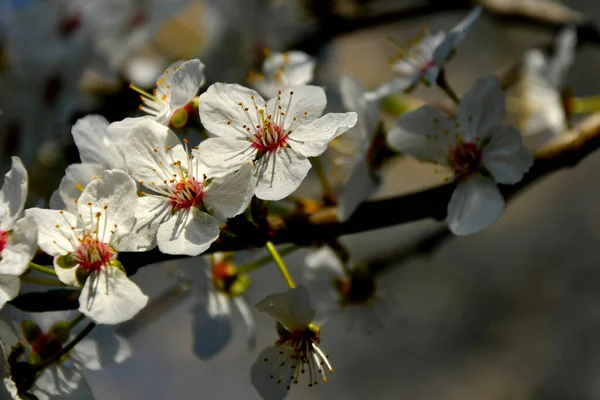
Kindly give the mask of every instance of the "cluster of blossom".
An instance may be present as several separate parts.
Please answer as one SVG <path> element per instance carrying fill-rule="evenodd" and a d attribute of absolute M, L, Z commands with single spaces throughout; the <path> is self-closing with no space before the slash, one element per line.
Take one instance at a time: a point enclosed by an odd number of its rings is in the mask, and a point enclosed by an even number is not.
<path fill-rule="evenodd" d="M 214 83 L 197 96 L 205 80 L 203 63 L 196 59 L 173 63 L 157 80 L 153 94 L 140 90 L 144 115 L 110 123 L 98 114 L 81 118 L 71 129 L 82 163 L 70 165 L 50 202 L 50 209 L 35 207 L 24 210 L 29 176 L 20 158 L 12 157 L 12 169 L 6 174 L 0 195 L 0 301 L 5 329 L 0 329 L 1 394 L 17 400 L 31 393 L 41 399 L 59 396 L 92 396 L 78 369 L 99 369 L 108 358 L 120 364 L 131 356 L 131 348 L 108 328 L 129 320 L 147 305 L 148 298 L 127 275 L 127 268 L 119 262 L 119 252 L 145 252 L 157 248 L 161 253 L 194 257 L 205 253 L 224 231 L 229 220 L 247 212 L 251 218 L 253 203 L 282 200 L 296 191 L 311 169 L 311 159 L 323 155 L 330 146 L 349 172 L 336 200 L 339 221 L 346 221 L 380 187 L 382 155 L 386 146 L 425 162 L 446 167 L 456 186 L 447 207 L 446 225 L 456 235 L 474 234 L 488 227 L 502 215 L 505 201 L 497 185 L 517 184 L 533 164 L 533 153 L 524 145 L 522 132 L 505 124 L 505 96 L 496 77 L 480 78 L 460 100 L 453 118 L 428 105 L 401 115 L 392 129 L 384 133 L 379 122 L 379 101 L 390 93 L 404 91 L 421 82 L 437 85 L 455 97 L 445 78 L 444 64 L 465 38 L 482 10 L 477 7 L 453 30 L 432 35 L 428 32 L 401 50 L 392 65 L 399 78 L 370 92 L 348 75 L 339 82 L 345 113 L 326 112 L 327 100 L 324 88 L 311 85 L 316 61 L 303 52 L 270 53 L 261 72 L 251 73 L 249 81 L 256 90 L 236 84 Z M 341 310 L 350 310 L 352 317 L 382 303 L 372 275 L 360 266 L 354 265 L 336 240 L 307 255 L 303 283 L 295 288 L 276 249 L 267 245 L 291 290 L 269 295 L 254 307 L 277 320 L 277 342 L 260 353 L 251 369 L 251 381 L 264 399 L 283 399 L 292 385 L 303 380 L 312 387 L 334 370 L 326 354 L 320 349 L 321 327 L 328 317 Z M 252 267 L 237 267 L 231 254 L 218 253 L 205 256 L 208 266 L 188 265 L 184 272 L 194 280 L 199 300 L 194 309 L 194 325 L 198 331 L 194 351 L 202 359 L 213 358 L 227 343 L 231 332 L 230 309 L 234 303 L 247 325 L 250 348 L 255 340 L 253 312 L 244 299 Z M 40 318 L 15 313 L 5 305 L 19 295 L 21 280 L 34 282 L 33 270 L 57 276 L 56 283 L 79 290 L 79 315 L 45 313 Z M 571 29 L 560 34 L 557 60 L 547 60 L 537 53 L 527 57 L 555 88 L 569 63 L 574 39 Z M 196 145 L 180 139 L 176 132 L 199 121 L 209 136 Z M 53 259 L 53 269 L 31 262 L 38 248 Z M 103 340 L 101 357 L 92 341 Z M 82 330 L 78 324 L 85 318 L 92 323 Z"/>

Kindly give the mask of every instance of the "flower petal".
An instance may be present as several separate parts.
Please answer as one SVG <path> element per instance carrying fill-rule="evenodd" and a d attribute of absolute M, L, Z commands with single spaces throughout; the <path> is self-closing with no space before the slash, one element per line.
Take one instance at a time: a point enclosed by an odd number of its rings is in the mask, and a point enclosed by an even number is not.
<path fill-rule="evenodd" d="M 70 400 L 93 399 L 93 395 L 91 390 L 82 374 L 77 369 L 69 368 L 54 364 L 44 369 L 40 374 L 30 392 L 41 400 Z"/>
<path fill-rule="evenodd" d="M 114 363 L 121 364 L 128 360 L 133 354 L 133 349 L 127 340 L 117 335 L 113 327 L 107 326 L 99 325 L 88 335 L 78 343 L 69 355 L 70 360 L 79 370 L 87 370 L 98 371 Z"/>
<path fill-rule="evenodd" d="M 21 398 L 18 394 L 18 391 L 15 382 L 12 380 L 11 375 L 10 367 L 8 361 L 8 356 L 7 347 L 4 342 L 0 341 L 0 398 L 10 400 L 21 400 Z"/>
<path fill-rule="evenodd" d="M 296 86 L 282 90 L 281 94 L 269 100 L 267 104 L 267 111 L 274 114 L 281 112 L 285 112 L 285 117 L 284 130 L 294 130 L 310 121 L 314 120 L 321 117 L 326 106 L 327 102 L 325 91 L 321 87 L 308 85 Z M 282 108 L 278 109 L 279 104 Z"/>
<path fill-rule="evenodd" d="M 406 153 L 417 159 L 424 161 L 436 161 L 445 164 L 447 161 L 448 145 L 455 141 L 455 126 L 454 122 L 439 112 L 436 108 L 427 105 L 405 114 L 400 117 L 394 127 L 388 132 L 387 139 L 389 145 L 393 148 L 403 153 Z"/>
<path fill-rule="evenodd" d="M 177 69 L 173 74 L 170 82 L 171 88 L 171 93 L 170 106 L 173 111 L 184 106 L 194 98 L 198 92 L 199 88 L 203 85 L 205 79 L 204 74 L 204 65 L 199 59 L 193 59 L 172 67 Z"/>
<path fill-rule="evenodd" d="M 247 163 L 241 167 L 238 171 L 226 176 L 221 179 L 217 178 L 213 179 L 205 190 L 203 200 L 205 205 L 212 215 L 221 220 L 233 217 L 245 211 L 249 204 L 254 194 L 255 184 L 253 177 L 253 167 L 251 163 Z"/>
<path fill-rule="evenodd" d="M 50 201 L 51 208 L 60 210 L 64 209 L 74 214 L 77 214 L 77 204 L 74 200 L 78 200 L 84 188 L 107 168 L 99 164 L 91 164 L 87 163 L 81 164 L 70 164 L 65 171 L 65 175 L 61 180 L 58 190 L 54 192 Z"/>
<path fill-rule="evenodd" d="M 157 234 L 157 239 L 159 250 L 164 253 L 169 254 L 179 254 L 192 256 L 196 256 L 207 250 L 210 246 L 219 236 L 219 223 L 217 219 L 193 206 L 190 210 L 182 210 L 178 211 L 170 218 L 160 225 Z"/>
<path fill-rule="evenodd" d="M 350 112 L 346 113 L 329 113 L 317 119 L 300 126 L 288 135 L 288 143 L 290 147 L 301 154 L 307 157 L 315 157 L 320 155 L 326 151 L 329 144 L 333 139 L 344 133 L 356 125 L 358 116 L 356 112 Z"/>
<path fill-rule="evenodd" d="M 339 258 L 329 246 L 324 246 L 319 249 L 308 253 L 305 259 L 306 268 L 303 269 L 303 280 L 310 294 L 310 298 L 311 304 L 317 313 L 314 319 L 323 320 L 332 315 L 335 311 L 339 310 L 339 306 L 338 302 L 340 297 L 334 285 L 335 279 L 347 279 L 343 266 Z"/>
<path fill-rule="evenodd" d="M 271 346 L 264 349 L 257 357 L 251 367 L 251 382 L 255 389 L 263 400 L 282 400 L 286 398 L 293 379 L 289 373 L 285 374 L 281 373 L 274 376 L 275 371 L 282 372 L 282 368 L 278 368 L 278 363 L 281 356 L 278 348 Z"/>
<path fill-rule="evenodd" d="M 486 228 L 499 218 L 501 217 L 504 209 L 504 199 L 493 180 L 479 175 L 475 175 L 458 184 L 452 195 L 448 207 L 448 213 L 446 221 L 451 231 L 457 235 L 469 235 L 480 231 Z"/>
<path fill-rule="evenodd" d="M 77 243 L 77 239 L 81 233 L 81 227 L 80 223 L 76 217 L 68 212 L 64 211 L 51 210 L 36 208 L 30 208 L 25 211 L 26 216 L 32 216 L 38 225 L 38 245 L 43 251 L 52 256 L 64 255 L 74 250 Z"/>
<path fill-rule="evenodd" d="M 20 280 L 19 276 L 12 275 L 8 275 L 0 274 L 0 310 L 9 301 L 15 298 L 19 294 L 20 288 Z M 2 392 L 0 388 L 0 395 Z"/>
<path fill-rule="evenodd" d="M 375 101 L 381 100 L 391 94 L 403 92 L 412 87 L 420 78 L 420 72 L 416 68 L 413 73 L 407 76 L 397 77 L 388 82 L 384 83 L 374 90 L 366 93 L 366 97 L 368 100 Z"/>
<path fill-rule="evenodd" d="M 573 63 L 575 54 L 575 48 L 577 44 L 577 30 L 572 26 L 567 26 L 560 30 L 555 39 L 555 53 L 549 61 L 548 68 L 546 72 L 546 79 L 557 89 L 561 87 L 564 83 L 567 72 Z"/>
<path fill-rule="evenodd" d="M 79 265 L 77 264 L 71 267 L 64 267 L 60 265 L 58 257 L 54 257 L 53 263 L 55 271 L 60 281 L 69 286 L 74 287 L 81 287 L 81 286 L 76 276 L 76 272 Z"/>
<path fill-rule="evenodd" d="M 256 156 L 256 151 L 247 140 L 232 139 L 226 138 L 219 137 L 206 139 L 199 145 L 199 149 L 194 151 L 194 156 L 199 158 L 210 170 L 210 177 L 222 177 L 238 169 L 244 164 L 248 162 L 253 161 Z"/>
<path fill-rule="evenodd" d="M 0 230 L 9 230 L 23 209 L 27 196 L 27 187 L 28 179 L 27 172 L 20 158 L 16 157 L 12 157 L 12 165 L 10 171 L 4 175 L 4 182 L 0 191 Z"/>
<path fill-rule="evenodd" d="M 497 183 L 512 184 L 519 182 L 532 165 L 534 161 L 533 154 L 523 146 L 522 136 L 521 132 L 514 128 L 507 126 L 495 131 L 489 144 L 484 147 L 482 161 L 485 167 L 492 175 Z"/>
<path fill-rule="evenodd" d="M 118 147 L 114 145 L 108 136 L 108 130 L 109 122 L 103 117 L 99 115 L 88 115 L 78 120 L 72 128 L 72 135 L 79 152 L 80 157 L 83 163 L 89 163 L 102 165 L 107 169 L 115 168 L 124 170 L 126 167 L 124 157 Z"/>
<path fill-rule="evenodd" d="M 239 296 L 233 298 L 233 301 L 237 307 L 239 312 L 243 319 L 246 326 L 248 349 L 252 350 L 256 347 L 256 326 L 253 313 L 246 300 L 243 297 Z"/>
<path fill-rule="evenodd" d="M 361 203 L 367 200 L 370 196 L 374 194 L 380 186 L 381 182 L 380 180 L 371 169 L 366 159 L 361 158 L 353 168 L 338 198 L 338 206 L 337 217 L 340 222 L 344 222 L 348 220 Z"/>
<path fill-rule="evenodd" d="M 266 103 L 262 97 L 255 91 L 237 84 L 215 83 L 208 88 L 206 92 L 201 95 L 199 99 L 199 112 L 201 121 L 203 125 L 208 131 L 214 135 L 230 138 L 238 138 L 245 139 L 247 136 L 243 127 L 244 125 L 255 126 L 257 121 L 251 120 L 250 121 L 243 108 L 252 108 L 252 115 L 254 115 L 254 104 L 263 107 Z M 238 105 L 242 102 L 242 106 Z"/>
<path fill-rule="evenodd" d="M 0 275 L 13 275 L 20 276 L 27 268 L 29 262 L 35 253 L 37 245 L 37 226 L 35 220 L 31 217 L 24 217 L 16 222 L 9 238 L 7 245 L 1 252 L 0 265 Z"/>
<path fill-rule="evenodd" d="M 88 277 L 82 290 L 79 299 L 80 304 L 79 311 L 98 324 L 114 325 L 131 319 L 147 304 L 148 298 L 135 283 L 134 283 L 118 268 L 109 266 L 99 272 L 94 272 Z"/>
<path fill-rule="evenodd" d="M 482 13 L 482 6 L 477 6 L 457 25 L 450 31 L 446 39 L 438 45 L 434 53 L 434 61 L 436 65 L 442 65 L 443 62 L 451 53 L 468 35 L 472 29 L 475 23 Z"/>
<path fill-rule="evenodd" d="M 136 185 L 132 178 L 123 171 L 114 169 L 106 171 L 96 180 L 87 185 L 78 202 L 78 210 L 85 227 L 89 233 L 97 229 L 100 241 L 108 242 L 110 237 L 111 246 L 118 250 L 124 249 L 128 238 L 135 223 L 135 214 L 137 207 L 137 199 Z"/>
<path fill-rule="evenodd" d="M 206 292 L 206 298 L 202 299 L 193 309 L 193 338 L 194 336 L 193 350 L 197 357 L 202 360 L 209 360 L 215 356 L 230 342 L 232 334 L 232 328 L 230 312 L 229 300 L 227 296 L 211 289 Z"/>
<path fill-rule="evenodd" d="M 135 233 L 130 240 L 127 247 L 131 251 L 148 251 L 157 246 L 156 236 L 160 225 L 164 223 L 171 215 L 171 206 L 169 200 L 165 197 L 150 195 L 146 195 L 138 198 L 138 206 L 135 213 L 136 222 L 132 232 Z"/>
<path fill-rule="evenodd" d="M 315 316 L 315 312 L 311 307 L 308 289 L 304 285 L 300 285 L 295 288 L 282 293 L 269 295 L 254 306 L 259 310 L 269 315 L 278 321 L 289 331 L 302 330 L 306 329 L 313 321 Z"/>
<path fill-rule="evenodd" d="M 182 168 L 187 165 L 188 156 L 178 138 L 169 128 L 149 119 L 147 119 L 133 126 L 124 145 L 124 154 L 127 154 L 126 160 L 128 169 L 132 177 L 147 187 L 152 188 L 152 181 L 159 187 L 164 186 L 163 181 L 172 179 L 172 174 L 179 174 L 179 169 L 174 166 L 174 162 L 181 161 Z"/>
<path fill-rule="evenodd" d="M 478 138 L 483 141 L 491 135 L 493 129 L 498 127 L 503 123 L 505 116 L 505 95 L 499 85 L 497 77 L 492 76 L 478 79 L 473 86 L 463 97 L 460 102 L 458 118 L 463 139 L 463 142 L 475 142 Z"/>
<path fill-rule="evenodd" d="M 255 196 L 264 200 L 280 200 L 286 197 L 297 189 L 307 174 L 311 167 L 311 163 L 306 157 L 290 148 L 283 148 L 273 152 L 267 152 L 256 162 L 254 170 L 254 175 L 256 182 Z"/>

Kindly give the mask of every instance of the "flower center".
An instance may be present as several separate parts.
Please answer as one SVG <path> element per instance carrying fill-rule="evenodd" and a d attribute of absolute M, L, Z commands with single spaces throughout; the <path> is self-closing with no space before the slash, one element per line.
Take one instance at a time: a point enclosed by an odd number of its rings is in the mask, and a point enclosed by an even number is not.
<path fill-rule="evenodd" d="M 171 205 L 174 211 L 177 211 L 181 209 L 188 209 L 196 205 L 202 201 L 204 195 L 203 190 L 203 181 L 199 181 L 193 178 L 187 178 L 173 183 L 169 197 Z"/>
<path fill-rule="evenodd" d="M 8 239 L 8 235 L 7 231 L 0 231 L 0 257 L 3 250 L 7 247 Z"/>
<path fill-rule="evenodd" d="M 62 345 L 60 341 L 55 338 L 51 337 L 48 334 L 42 333 L 35 339 L 31 343 L 32 352 L 38 355 L 42 361 L 48 359 L 54 355 L 59 353 L 62 349 Z"/>
<path fill-rule="evenodd" d="M 254 135 L 252 147 L 256 148 L 260 153 L 273 152 L 281 147 L 285 147 L 287 139 L 287 136 L 284 131 L 282 126 L 274 125 L 267 119 L 262 127 L 258 126 Z"/>
<path fill-rule="evenodd" d="M 480 171 L 482 167 L 482 152 L 480 147 L 477 143 L 469 142 L 465 143 L 459 142 L 454 148 L 450 149 L 448 156 L 448 162 L 456 177 L 468 177 Z"/>
<path fill-rule="evenodd" d="M 84 238 L 79 240 L 79 245 L 76 251 L 72 255 L 81 268 L 82 268 L 86 271 L 92 272 L 101 270 L 103 266 L 107 265 L 116 255 L 112 250 L 109 245 L 87 234 Z"/>

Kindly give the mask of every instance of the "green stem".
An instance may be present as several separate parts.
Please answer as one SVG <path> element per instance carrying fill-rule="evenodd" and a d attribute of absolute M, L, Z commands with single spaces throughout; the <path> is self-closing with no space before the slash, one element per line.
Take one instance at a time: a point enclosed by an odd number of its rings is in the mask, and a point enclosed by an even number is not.
<path fill-rule="evenodd" d="M 438 87 L 456 104 L 458 105 L 460 103 L 460 99 L 450 85 L 447 80 L 445 75 L 445 71 L 441 70 L 438 76 L 437 82 L 436 82 Z"/>
<path fill-rule="evenodd" d="M 36 264 L 32 262 L 29 262 L 29 266 L 28 264 L 29 269 L 33 270 L 49 275 L 53 276 L 57 276 L 56 272 L 53 269 Z"/>
<path fill-rule="evenodd" d="M 600 111 L 600 96 L 590 96 L 592 97 L 574 98 L 570 98 L 570 111 L 575 114 L 586 113 L 590 113 Z"/>
<path fill-rule="evenodd" d="M 268 255 L 259 259 L 255 261 L 241 266 L 237 268 L 237 273 L 241 275 L 242 274 L 247 274 L 254 271 L 271 262 L 273 259 L 272 255 Z M 287 247 L 279 252 L 279 255 L 282 257 L 287 255 L 295 251 L 301 247 L 297 245 L 292 245 Z"/>
<path fill-rule="evenodd" d="M 44 368 L 57 361 L 74 348 L 81 340 L 87 336 L 96 325 L 94 322 L 90 322 L 82 331 L 78 333 L 74 339 L 61 349 L 61 351 L 48 359 L 40 365 L 35 366 L 36 371 L 40 371 Z"/>
<path fill-rule="evenodd" d="M 291 288 L 295 288 L 295 284 L 288 271 L 286 266 L 281 257 L 281 256 L 271 241 L 267 241 L 266 246 L 273 259 L 278 266 L 279 270 L 287 284 Z"/>
<path fill-rule="evenodd" d="M 73 319 L 74 320 L 69 323 L 69 330 L 71 330 L 80 322 L 84 319 L 85 319 L 85 315 L 81 313 L 78 316 Z"/>
<path fill-rule="evenodd" d="M 336 202 L 335 196 L 334 196 L 332 187 L 330 183 L 320 157 L 316 157 L 312 159 L 313 168 L 314 167 L 316 172 L 323 191 L 323 198 L 328 202 L 335 204 Z"/>
<path fill-rule="evenodd" d="M 19 277 L 21 281 L 35 284 L 53 286 L 65 286 L 61 281 L 53 279 L 48 279 L 35 277 L 31 276 L 23 275 Z"/>

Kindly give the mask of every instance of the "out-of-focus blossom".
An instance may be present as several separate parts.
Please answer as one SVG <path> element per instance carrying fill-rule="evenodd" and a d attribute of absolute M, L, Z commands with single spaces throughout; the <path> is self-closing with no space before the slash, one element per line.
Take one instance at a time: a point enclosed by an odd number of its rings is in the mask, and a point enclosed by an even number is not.
<path fill-rule="evenodd" d="M 232 332 L 232 306 L 237 309 L 243 320 L 246 327 L 249 348 L 254 349 L 256 339 L 254 315 L 244 296 L 250 282 L 247 275 L 238 274 L 238 270 L 233 261 L 233 253 L 216 253 L 203 257 L 207 265 L 197 259 L 184 261 L 182 268 L 186 276 L 191 280 L 197 296 L 197 301 L 193 309 L 193 318 L 194 352 L 201 360 L 209 360 L 218 354 L 231 340 Z"/>
<path fill-rule="evenodd" d="M 396 125 L 388 134 L 388 142 L 391 147 L 408 154 L 420 160 L 449 167 L 458 183 L 449 202 L 446 221 L 451 231 L 458 235 L 466 235 L 478 232 L 491 224 L 502 215 L 504 207 L 504 199 L 496 184 L 514 184 L 520 181 L 533 163 L 533 155 L 523 145 L 521 132 L 512 127 L 502 125 L 505 116 L 504 95 L 495 76 L 478 80 L 470 91 L 461 99 L 457 121 L 450 119 L 431 106 L 425 106 L 401 116 Z"/>
<path fill-rule="evenodd" d="M 311 306 L 308 289 L 301 285 L 282 293 L 268 296 L 256 305 L 257 309 L 268 314 L 277 321 L 277 331 L 279 338 L 274 345 L 263 350 L 259 355 L 251 368 L 251 379 L 254 387 L 263 399 L 274 400 L 285 398 L 292 384 L 296 384 L 302 379 L 308 380 L 308 387 L 318 384 L 319 375 L 327 383 L 326 371 L 332 374 L 333 370 L 328 358 L 320 348 L 320 328 L 313 323 L 315 312 Z"/>
<path fill-rule="evenodd" d="M 523 76 L 519 88 L 520 95 L 517 102 L 518 123 L 525 136 L 524 141 L 527 146 L 533 149 L 538 148 L 567 130 L 567 120 L 562 93 L 567 73 L 573 62 L 577 38 L 576 31 L 573 27 L 568 27 L 561 30 L 555 40 L 555 51 L 553 55 L 548 57 L 538 49 L 530 50 L 525 54 L 523 62 Z"/>
<path fill-rule="evenodd" d="M 376 144 L 375 137 L 379 120 L 378 101 L 366 99 L 364 86 L 354 78 L 346 75 L 340 79 L 340 90 L 343 104 L 346 109 L 357 113 L 358 119 L 356 126 L 332 142 L 331 146 L 334 152 L 333 162 L 336 167 L 346 169 L 344 183 L 338 198 L 338 220 L 347 221 L 359 205 L 373 194 L 379 187 L 381 179 L 375 160 Z"/>
<path fill-rule="evenodd" d="M 135 233 L 146 232 L 142 236 L 149 240 L 144 243 L 138 243 L 141 250 L 147 250 L 157 245 L 160 251 L 169 254 L 183 254 L 193 256 L 201 254 L 218 238 L 220 222 L 244 212 L 249 203 L 253 192 L 252 167 L 248 164 L 241 164 L 226 176 L 216 177 L 200 162 L 201 154 L 195 147 L 189 155 L 186 139 L 184 148 L 175 134 L 168 128 L 152 120 L 146 120 L 136 125 L 128 136 L 125 147 L 128 170 L 139 183 L 151 191 L 140 198 Z"/>
<path fill-rule="evenodd" d="M 283 53 L 271 53 L 263 62 L 261 73 L 251 72 L 248 78 L 248 80 L 255 89 L 264 96 L 271 98 L 277 96 L 279 90 L 284 90 L 296 86 L 310 84 L 314 78 L 314 71 L 316 66 L 316 62 L 312 57 L 305 53 L 300 51 L 291 51 Z"/>
<path fill-rule="evenodd" d="M 281 200 L 296 190 L 307 174 L 311 166 L 308 157 L 316 157 L 325 152 L 330 141 L 354 126 L 357 121 L 357 113 L 331 113 L 321 116 L 326 106 L 326 97 L 323 89 L 315 86 L 299 86 L 285 91 L 266 102 L 257 92 L 236 84 L 217 83 L 210 86 L 207 91 L 200 96 L 199 107 L 201 121 L 205 128 L 217 137 L 205 140 L 200 145 L 199 157 L 218 177 L 237 169 L 245 163 L 253 162 L 256 182 L 256 197 L 267 200 Z"/>
<path fill-rule="evenodd" d="M 27 196 L 27 173 L 19 157 L 12 157 L 12 169 L 6 174 L 0 193 L 0 309 L 8 301 L 16 297 L 20 289 L 20 282 L 19 277 L 26 269 L 35 252 L 37 244 L 37 228 L 35 222 L 29 217 L 21 218 L 22 213 Z"/>
<path fill-rule="evenodd" d="M 72 214 L 67 211 L 48 210 L 36 208 L 26 210 L 26 215 L 32 216 L 38 224 L 38 245 L 48 254 L 54 257 L 55 270 L 60 280 L 67 285 L 81 288 L 79 311 L 97 323 L 102 324 L 117 324 L 131 319 L 146 305 L 148 298 L 127 276 L 123 267 L 117 259 L 119 251 L 138 250 L 138 241 L 145 240 L 132 232 L 135 222 L 135 215 L 138 205 L 135 181 L 122 171 L 116 170 L 108 170 L 86 187 L 77 202 L 77 214 Z"/>
<path fill-rule="evenodd" d="M 382 98 L 392 93 L 404 91 L 410 88 L 421 80 L 427 84 L 435 84 L 441 71 L 444 63 L 453 53 L 456 48 L 467 36 L 482 12 L 482 6 L 477 6 L 456 26 L 447 34 L 444 30 L 432 35 L 426 28 L 415 40 L 410 42 L 404 47 L 398 46 L 399 54 L 391 60 L 392 68 L 397 75 L 395 79 L 381 86 L 373 92 L 369 93 L 369 97 L 373 99 Z"/>
<path fill-rule="evenodd" d="M 93 395 L 81 371 L 98 371 L 113 363 L 122 364 L 132 356 L 132 348 L 126 340 L 115 334 L 114 328 L 105 326 L 97 326 L 65 356 L 50 364 L 41 371 L 30 388 L 18 387 L 13 380 L 27 384 L 20 379 L 19 374 L 27 373 L 26 362 L 34 367 L 45 362 L 60 352 L 65 345 L 81 331 L 82 326 L 78 324 L 71 327 L 71 322 L 77 315 L 73 312 L 52 312 L 40 314 L 27 314 L 11 310 L 0 315 L 0 342 L 5 353 L 0 361 L 15 374 L 11 379 L 10 370 L 4 378 L 5 387 L 13 393 L 13 399 L 26 399 L 24 392 L 37 396 L 39 400 L 70 399 L 93 399 Z M 16 394 L 18 388 L 21 397 Z"/>

